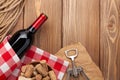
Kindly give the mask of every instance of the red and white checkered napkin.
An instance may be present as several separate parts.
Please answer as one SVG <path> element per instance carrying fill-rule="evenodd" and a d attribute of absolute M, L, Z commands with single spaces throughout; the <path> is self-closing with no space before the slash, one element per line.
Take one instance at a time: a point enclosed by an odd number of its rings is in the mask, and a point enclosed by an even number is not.
<path fill-rule="evenodd" d="M 22 59 L 20 63 L 20 61 L 19 59 L 9 44 L 7 40 L 7 37 L 2 43 L 1 45 L 0 43 L 0 50 L 1 48 L 0 52 L 3 52 L 1 53 L 0 54 L 0 80 L 4 80 L 6 76 L 8 78 L 5 80 L 17 80 L 18 78 L 18 74 L 19 76 L 21 66 L 25 64 L 27 64 L 33 61 L 44 60 L 46 60 L 48 64 L 51 68 L 53 68 L 54 71 L 57 77 L 57 80 L 62 80 L 62 79 L 67 68 L 69 63 L 68 62 L 57 57 L 49 53 L 34 46 L 33 46 L 27 51 L 25 55 Z M 22 64 L 20 65 L 18 64 Z M 10 74 L 12 75 L 9 75 Z"/>
<path fill-rule="evenodd" d="M 0 80 L 5 80 L 13 71 L 20 63 L 20 60 L 16 54 L 11 47 L 7 40 L 8 40 L 8 37 L 6 37 L 2 43 L 0 45 Z"/>

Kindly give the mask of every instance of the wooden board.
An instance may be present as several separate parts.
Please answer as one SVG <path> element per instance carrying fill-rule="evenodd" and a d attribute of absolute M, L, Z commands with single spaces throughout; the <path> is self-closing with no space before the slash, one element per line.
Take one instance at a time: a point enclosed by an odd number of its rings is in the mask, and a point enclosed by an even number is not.
<path fill-rule="evenodd" d="M 120 0 L 27 0 L 24 10 L 20 18 L 19 17 L 19 21 L 11 33 L 12 34 L 18 30 L 23 28 L 27 28 L 37 17 L 41 12 L 43 12 L 47 14 L 49 18 L 48 19 L 42 27 L 40 31 L 39 29 L 36 34 L 35 33 L 34 45 L 51 53 L 54 54 L 64 46 L 72 44 L 76 42 L 81 42 L 86 49 L 93 60 L 100 68 L 102 71 L 105 78 L 105 80 L 120 80 L 120 75 L 119 77 L 120 71 L 120 49 L 119 51 L 120 45 L 120 33 L 119 24 L 120 20 L 119 17 L 120 11 L 119 13 Z M 0 34 L 0 35 L 4 36 L 1 34 Z"/>
<path fill-rule="evenodd" d="M 24 13 L 22 12 L 20 17 L 19 18 L 19 19 L 16 25 L 13 29 L 11 33 L 10 31 L 10 35 L 12 35 L 17 31 L 24 28 L 23 23 L 23 17 Z M 8 34 L 9 36 L 9 33 Z"/>
<path fill-rule="evenodd" d="M 64 47 L 65 46 L 71 44 L 75 42 L 81 42 L 86 48 L 97 65 L 99 65 L 99 0 L 90 0 L 92 1 L 86 0 L 63 0 L 63 30 L 62 28 L 63 32 L 63 39 L 62 43 Z"/>
<path fill-rule="evenodd" d="M 54 0 L 50 1 L 46 0 L 29 0 L 26 5 L 25 7 L 24 20 L 24 24 L 25 28 L 29 26 L 37 17 L 38 16 L 43 12 L 44 13 L 48 16 L 48 19 L 46 23 L 42 26 L 41 30 L 37 31 L 36 36 L 35 34 L 35 38 L 34 45 L 35 45 L 43 49 L 52 53 L 56 53 L 61 47 L 61 12 L 62 8 L 61 3 L 63 1 L 59 0 Z M 31 3 L 33 3 L 32 5 L 31 7 Z M 56 12 L 57 10 L 57 14 Z"/>
<path fill-rule="evenodd" d="M 100 48 L 100 66 L 103 72 L 105 79 L 106 80 L 120 80 L 120 48 L 119 50 L 120 46 L 120 17 L 119 19 L 120 11 L 119 13 L 120 9 L 119 7 L 120 5 L 120 0 L 101 0 L 101 27 L 100 25 L 101 29 L 101 33 L 100 40 L 101 38 L 100 45 L 101 43 Z"/>

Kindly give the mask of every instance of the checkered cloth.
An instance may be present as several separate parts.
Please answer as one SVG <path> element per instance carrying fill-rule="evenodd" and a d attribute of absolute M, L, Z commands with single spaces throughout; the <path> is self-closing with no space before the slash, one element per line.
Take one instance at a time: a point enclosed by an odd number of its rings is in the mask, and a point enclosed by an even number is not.
<path fill-rule="evenodd" d="M 24 57 L 20 60 L 12 48 L 8 42 L 9 37 L 6 37 L 0 45 L 0 53 L 1 51 L 0 56 L 0 80 L 18 80 L 18 78 L 20 71 L 21 66 L 29 63 L 33 61 L 44 60 L 46 60 L 48 64 L 51 68 L 53 68 L 54 71 L 57 77 L 57 80 L 62 80 L 62 79 L 67 68 L 69 63 L 68 62 L 57 57 L 49 53 L 34 46 L 31 47 L 26 53 Z"/>

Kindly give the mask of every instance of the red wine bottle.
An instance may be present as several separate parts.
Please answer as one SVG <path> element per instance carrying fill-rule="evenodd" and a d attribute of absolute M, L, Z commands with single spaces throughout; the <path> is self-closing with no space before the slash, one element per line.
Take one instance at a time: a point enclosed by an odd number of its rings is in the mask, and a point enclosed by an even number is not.
<path fill-rule="evenodd" d="M 22 58 L 24 56 L 25 52 L 31 45 L 33 41 L 34 35 L 34 34 L 38 29 L 38 27 L 39 29 L 41 25 L 47 20 L 47 16 L 46 15 L 42 13 L 31 26 L 26 29 L 23 29 L 16 32 L 9 40 L 9 42 L 13 49 L 15 51 L 19 58 Z"/>

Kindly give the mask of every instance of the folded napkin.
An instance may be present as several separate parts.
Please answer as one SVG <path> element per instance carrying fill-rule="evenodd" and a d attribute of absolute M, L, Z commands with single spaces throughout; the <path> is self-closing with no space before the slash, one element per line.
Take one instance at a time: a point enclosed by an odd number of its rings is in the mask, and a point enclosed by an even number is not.
<path fill-rule="evenodd" d="M 33 61 L 44 60 L 46 60 L 48 65 L 53 69 L 57 77 L 57 80 L 62 80 L 62 79 L 67 68 L 69 63 L 68 62 L 57 57 L 49 53 L 34 46 L 33 46 L 28 50 L 27 51 L 25 54 L 25 56 L 20 60 L 12 48 L 8 42 L 9 37 L 6 37 L 0 45 L 0 80 L 17 80 L 19 75 L 21 66 L 29 63 Z"/>

